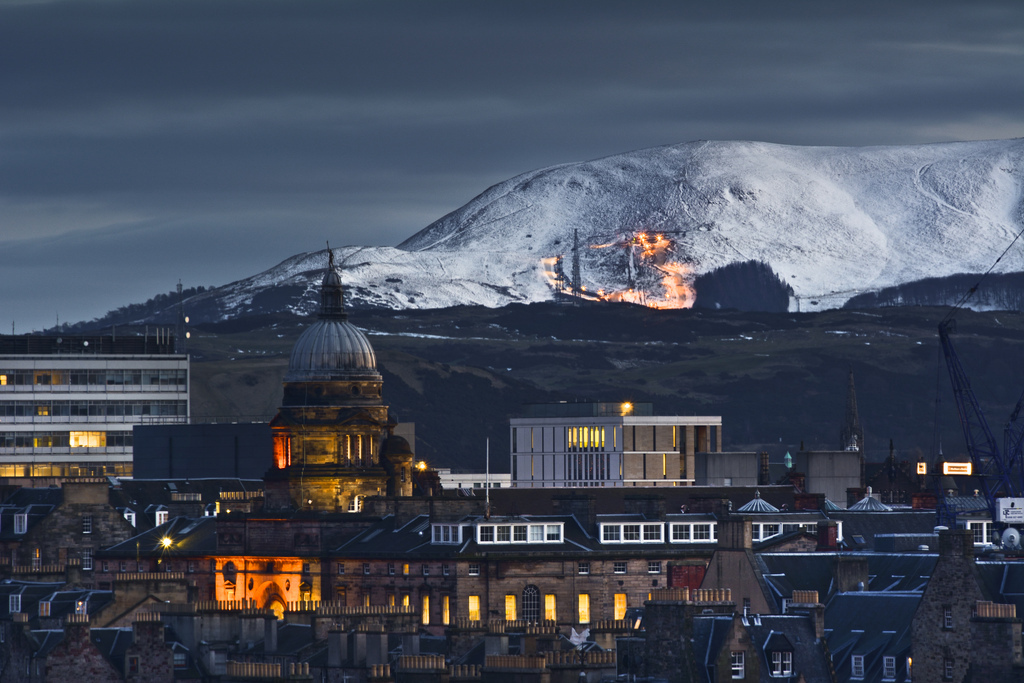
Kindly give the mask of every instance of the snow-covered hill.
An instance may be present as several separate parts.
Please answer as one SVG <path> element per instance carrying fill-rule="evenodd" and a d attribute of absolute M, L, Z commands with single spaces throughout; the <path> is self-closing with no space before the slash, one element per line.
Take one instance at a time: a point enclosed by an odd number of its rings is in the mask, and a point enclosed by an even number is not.
<path fill-rule="evenodd" d="M 689 305 L 693 301 L 692 277 L 731 263 L 754 260 L 766 263 L 795 290 L 791 308 L 806 311 L 840 306 L 853 295 L 923 278 L 986 270 L 1024 227 L 1024 139 L 872 148 L 798 147 L 750 142 L 696 142 L 667 146 L 529 172 L 500 183 L 393 248 L 344 247 L 335 251 L 352 305 L 398 308 L 430 308 L 466 304 L 493 306 L 554 298 L 558 271 L 571 281 L 574 238 L 578 241 L 580 281 L 586 296 L 640 301 L 655 306 Z M 297 255 L 261 274 L 197 296 L 194 303 L 224 317 L 286 308 L 305 313 L 314 305 L 313 287 L 326 260 L 322 251 Z M 997 265 L 998 272 L 1024 271 L 1024 240 Z"/>

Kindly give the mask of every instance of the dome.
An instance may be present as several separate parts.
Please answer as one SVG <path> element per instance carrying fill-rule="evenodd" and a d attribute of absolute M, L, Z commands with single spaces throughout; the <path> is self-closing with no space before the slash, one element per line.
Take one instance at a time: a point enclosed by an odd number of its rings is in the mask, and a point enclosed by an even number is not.
<path fill-rule="evenodd" d="M 306 330 L 298 339 L 291 353 L 288 373 L 284 381 L 325 380 L 353 375 L 377 374 L 375 353 L 365 334 L 347 320 L 329 319 L 320 319 Z"/>
<path fill-rule="evenodd" d="M 354 376 L 370 375 L 379 380 L 374 350 L 363 332 L 347 321 L 344 305 L 341 277 L 334 266 L 333 252 L 328 248 L 329 265 L 321 283 L 321 302 L 318 320 L 301 334 L 292 350 L 285 382 L 350 379 Z"/>

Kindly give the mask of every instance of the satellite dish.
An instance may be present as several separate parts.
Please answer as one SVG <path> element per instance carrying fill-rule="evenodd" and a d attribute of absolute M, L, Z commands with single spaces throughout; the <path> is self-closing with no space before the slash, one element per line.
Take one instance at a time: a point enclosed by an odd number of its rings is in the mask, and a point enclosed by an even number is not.
<path fill-rule="evenodd" d="M 1008 528 L 1002 533 L 1001 541 L 1002 546 L 1007 549 L 1020 549 L 1020 532 L 1013 528 Z"/>

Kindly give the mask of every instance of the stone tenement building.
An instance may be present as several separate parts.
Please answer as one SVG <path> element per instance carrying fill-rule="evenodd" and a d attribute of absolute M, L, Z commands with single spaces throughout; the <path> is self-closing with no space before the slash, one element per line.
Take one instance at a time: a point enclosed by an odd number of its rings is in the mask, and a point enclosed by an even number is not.
<path fill-rule="evenodd" d="M 382 400 L 382 378 L 376 367 L 375 352 L 364 334 L 346 319 L 341 281 L 330 252 L 329 266 L 321 284 L 321 300 L 318 320 L 304 331 L 292 349 L 280 410 L 270 423 L 273 435 L 274 463 L 266 477 L 267 507 L 327 511 L 358 512 L 367 496 L 390 495 L 405 496 L 412 495 L 412 448 L 404 438 L 394 435 L 395 424 Z"/>

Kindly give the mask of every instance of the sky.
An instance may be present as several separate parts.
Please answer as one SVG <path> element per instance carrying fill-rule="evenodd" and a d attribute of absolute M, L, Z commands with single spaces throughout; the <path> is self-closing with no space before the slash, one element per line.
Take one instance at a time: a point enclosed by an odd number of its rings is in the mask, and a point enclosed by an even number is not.
<path fill-rule="evenodd" d="M 145 0 L 1 1 L 0 15 L 0 333 L 21 333 L 85 319 L 184 285 L 218 286 L 260 272 L 297 253 L 347 245 L 395 245 L 498 182 L 537 168 L 692 140 L 754 140 L 797 145 L 900 145 L 1024 136 L 1024 2 L 865 1 L 857 2 L 611 2 L 604 0 L 368 0 Z"/>

